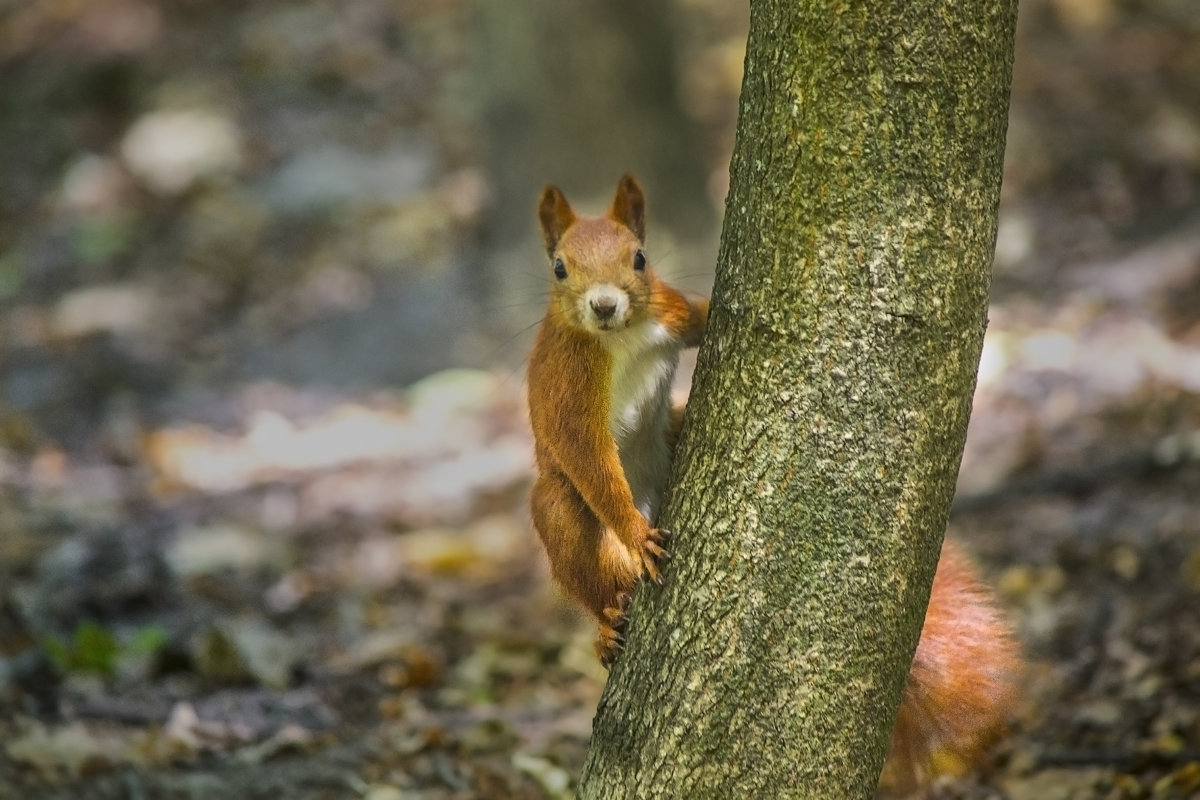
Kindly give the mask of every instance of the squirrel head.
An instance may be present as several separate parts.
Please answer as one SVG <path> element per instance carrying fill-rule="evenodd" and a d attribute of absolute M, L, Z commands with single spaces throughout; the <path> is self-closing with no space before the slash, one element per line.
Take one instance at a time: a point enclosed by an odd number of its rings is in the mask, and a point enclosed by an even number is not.
<path fill-rule="evenodd" d="M 633 175 L 625 174 L 619 181 L 614 199 L 605 215 L 594 217 L 576 215 L 562 191 L 554 185 L 544 187 L 539 203 L 539 218 L 552 272 L 552 313 L 572 327 L 597 336 L 623 331 L 648 318 L 653 275 L 644 250 L 645 224 L 645 197 Z"/>

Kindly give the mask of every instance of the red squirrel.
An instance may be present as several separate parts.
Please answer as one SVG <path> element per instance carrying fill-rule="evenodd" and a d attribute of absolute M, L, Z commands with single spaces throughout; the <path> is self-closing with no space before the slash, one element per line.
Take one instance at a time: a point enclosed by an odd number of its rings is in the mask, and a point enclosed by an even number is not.
<path fill-rule="evenodd" d="M 640 577 L 660 582 L 665 534 L 653 525 L 663 495 L 683 410 L 670 404 L 670 392 L 681 349 L 698 345 L 707 323 L 709 301 L 689 298 L 656 277 L 645 253 L 645 198 L 637 181 L 628 173 L 620 179 L 613 202 L 604 216 L 577 216 L 560 189 L 549 185 L 542 191 L 537 212 L 552 273 L 550 301 L 528 364 L 528 398 L 538 471 L 531 498 L 532 516 L 556 581 L 599 620 L 598 655 L 609 666 L 621 647 L 620 631 L 631 594 Z M 959 547 L 947 541 L 936 573 L 929 608 L 900 708 L 881 785 L 888 792 L 911 792 L 938 774 L 965 772 L 1002 731 L 1016 696 L 1015 680 L 1021 662 L 1014 636 L 990 594 Z"/>
<path fill-rule="evenodd" d="M 601 621 L 597 651 L 607 665 L 616 654 L 625 605 L 639 577 L 661 580 L 657 561 L 665 555 L 663 533 L 652 526 L 666 483 L 682 410 L 670 407 L 669 395 L 681 348 L 698 345 L 707 321 L 708 301 L 691 301 L 655 276 L 644 251 L 645 200 L 641 188 L 631 175 L 624 175 L 606 216 L 577 216 L 558 187 L 546 186 L 539 202 L 539 218 L 553 273 L 550 303 L 528 363 L 528 398 L 539 474 L 532 489 L 532 518 L 547 552 L 554 579 Z"/>

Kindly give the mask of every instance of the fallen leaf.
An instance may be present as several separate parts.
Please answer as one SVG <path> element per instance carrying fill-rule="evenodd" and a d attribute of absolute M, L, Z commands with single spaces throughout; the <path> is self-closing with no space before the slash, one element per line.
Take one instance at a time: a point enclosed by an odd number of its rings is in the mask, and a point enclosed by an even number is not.
<path fill-rule="evenodd" d="M 5 752 L 12 760 L 34 769 L 48 779 L 62 778 L 64 773 L 73 777 L 130 760 L 129 741 L 127 737 L 111 730 L 95 731 L 78 721 L 58 728 L 52 728 L 33 721 L 24 733 L 4 744 Z"/>
<path fill-rule="evenodd" d="M 570 776 L 563 768 L 543 758 L 518 752 L 512 755 L 512 763 L 514 768 L 532 778 L 552 797 L 559 798 L 565 798 L 569 796 Z"/>

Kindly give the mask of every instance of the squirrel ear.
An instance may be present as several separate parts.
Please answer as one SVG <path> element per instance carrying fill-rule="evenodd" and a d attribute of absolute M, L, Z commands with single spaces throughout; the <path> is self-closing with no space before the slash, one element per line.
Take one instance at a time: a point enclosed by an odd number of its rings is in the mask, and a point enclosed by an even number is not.
<path fill-rule="evenodd" d="M 609 217 L 628 227 L 643 243 L 645 238 L 645 199 L 642 189 L 632 174 L 626 173 L 621 178 L 618 184 L 616 193 L 609 211 Z"/>
<path fill-rule="evenodd" d="M 547 185 L 542 191 L 539 202 L 538 214 L 541 225 L 544 243 L 548 254 L 552 255 L 557 243 L 570 225 L 575 221 L 576 217 L 564 194 L 557 186 Z"/>

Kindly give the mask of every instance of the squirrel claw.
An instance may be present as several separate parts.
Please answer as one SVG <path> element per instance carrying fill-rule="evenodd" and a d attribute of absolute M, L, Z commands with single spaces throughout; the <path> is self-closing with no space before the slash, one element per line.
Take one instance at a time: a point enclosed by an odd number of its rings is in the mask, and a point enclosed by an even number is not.
<path fill-rule="evenodd" d="M 612 639 L 607 637 L 602 631 L 596 642 L 595 646 L 596 652 L 602 666 L 607 669 L 610 669 L 616 658 L 621 647 Z"/>
<path fill-rule="evenodd" d="M 624 645 L 624 637 L 610 626 L 602 624 L 595 646 L 597 654 L 602 665 L 606 668 L 610 668 L 618 656 Z"/>
<path fill-rule="evenodd" d="M 659 568 L 659 563 L 665 563 L 670 557 L 669 553 L 663 546 L 670 537 L 670 532 L 660 529 L 652 529 L 650 533 L 642 543 L 642 549 L 640 554 L 643 568 L 643 574 L 657 584 L 662 585 L 665 580 Z"/>
<path fill-rule="evenodd" d="M 624 631 L 627 620 L 627 615 L 633 598 L 626 592 L 620 592 L 615 599 L 615 605 L 604 609 L 603 614 L 604 619 L 600 624 L 599 634 L 596 643 L 596 650 L 603 666 L 610 668 L 615 661 L 625 643 Z"/>
<path fill-rule="evenodd" d="M 606 608 L 604 612 L 606 618 L 614 630 L 618 632 L 622 629 L 627 615 L 632 603 L 632 595 L 628 592 L 619 592 L 615 599 L 616 605 Z"/>

